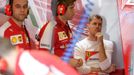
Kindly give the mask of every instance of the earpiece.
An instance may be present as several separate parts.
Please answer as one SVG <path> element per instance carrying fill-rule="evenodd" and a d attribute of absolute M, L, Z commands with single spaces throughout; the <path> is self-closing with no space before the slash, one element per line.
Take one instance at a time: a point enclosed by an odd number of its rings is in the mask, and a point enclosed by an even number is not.
<path fill-rule="evenodd" d="M 58 4 L 57 9 L 57 14 L 60 15 L 64 15 L 66 11 L 66 6 L 63 4 Z"/>
<path fill-rule="evenodd" d="M 11 7 L 12 6 L 8 4 L 8 5 L 5 6 L 5 14 L 9 16 L 13 15 L 12 14 Z"/>
<path fill-rule="evenodd" d="M 5 14 L 8 16 L 12 16 L 12 8 L 13 0 L 9 0 L 8 4 L 5 6 Z"/>

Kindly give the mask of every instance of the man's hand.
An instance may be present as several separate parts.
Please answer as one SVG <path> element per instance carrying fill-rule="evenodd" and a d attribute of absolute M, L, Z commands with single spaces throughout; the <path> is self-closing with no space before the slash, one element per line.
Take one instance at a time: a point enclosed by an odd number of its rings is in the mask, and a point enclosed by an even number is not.
<path fill-rule="evenodd" d="M 103 40 L 103 36 L 101 32 L 99 32 L 95 34 L 96 37 L 98 42 L 104 41 Z"/>
<path fill-rule="evenodd" d="M 79 67 L 83 65 L 83 60 L 81 59 L 77 59 L 71 58 L 69 62 L 70 65 L 74 67 Z"/>

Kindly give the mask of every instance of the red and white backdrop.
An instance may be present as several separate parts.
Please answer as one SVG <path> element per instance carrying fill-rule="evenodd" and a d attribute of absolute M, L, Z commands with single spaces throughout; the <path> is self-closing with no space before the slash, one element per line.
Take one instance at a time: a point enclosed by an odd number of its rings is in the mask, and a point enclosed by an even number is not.
<path fill-rule="evenodd" d="M 134 30 L 134 0 L 118 0 L 118 9 L 120 21 L 121 34 L 122 38 L 123 51 L 124 59 L 125 75 L 134 75 L 134 68 L 133 70 L 134 66 L 134 32 L 133 34 Z"/>

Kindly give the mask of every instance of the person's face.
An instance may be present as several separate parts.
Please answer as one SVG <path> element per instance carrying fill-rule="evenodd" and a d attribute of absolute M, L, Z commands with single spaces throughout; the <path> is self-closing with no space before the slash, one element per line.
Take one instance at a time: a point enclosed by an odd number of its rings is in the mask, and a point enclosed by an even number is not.
<path fill-rule="evenodd" d="M 102 23 L 101 19 L 98 19 L 94 17 L 90 22 L 91 23 L 87 24 L 88 28 L 88 32 L 93 35 L 94 35 L 99 32 L 101 32 L 102 24 Z"/>
<path fill-rule="evenodd" d="M 28 13 L 28 0 L 13 0 L 13 4 L 12 9 L 13 13 L 12 17 L 18 21 L 25 21 L 23 20 L 27 17 Z"/>
<path fill-rule="evenodd" d="M 67 20 L 71 20 L 75 14 L 74 7 L 75 5 L 74 4 L 69 6 L 68 5 L 66 12 L 64 16 L 65 16 Z"/>

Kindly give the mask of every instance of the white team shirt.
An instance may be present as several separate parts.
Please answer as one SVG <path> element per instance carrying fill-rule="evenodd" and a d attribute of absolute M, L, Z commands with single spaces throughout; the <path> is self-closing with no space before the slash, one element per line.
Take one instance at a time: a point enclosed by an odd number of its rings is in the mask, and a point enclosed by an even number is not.
<path fill-rule="evenodd" d="M 77 68 L 78 71 L 82 74 L 88 74 L 90 72 L 90 68 L 92 67 L 97 68 L 101 68 L 103 70 L 108 69 L 106 68 L 110 67 L 111 63 L 111 58 L 113 50 L 113 45 L 112 41 L 107 40 L 103 40 L 104 42 L 105 54 L 106 52 L 107 59 L 102 62 L 99 62 L 99 54 L 97 50 L 96 51 L 98 44 L 98 42 L 96 41 L 91 41 L 87 39 L 89 38 L 86 38 L 82 40 L 77 43 L 76 42 L 76 47 L 74 49 L 74 58 L 78 59 L 81 58 L 82 58 L 83 62 L 83 65 L 82 66 Z"/>

